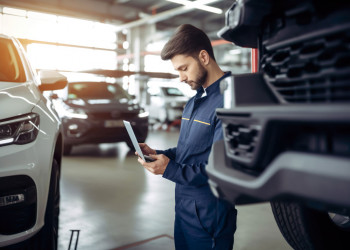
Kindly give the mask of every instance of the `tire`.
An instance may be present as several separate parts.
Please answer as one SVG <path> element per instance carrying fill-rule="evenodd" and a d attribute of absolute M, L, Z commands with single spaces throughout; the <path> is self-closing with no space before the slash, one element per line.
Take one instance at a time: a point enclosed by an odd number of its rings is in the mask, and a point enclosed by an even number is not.
<path fill-rule="evenodd" d="M 65 155 L 66 156 L 71 154 L 72 148 L 74 146 L 66 144 L 65 143 L 63 151 L 63 155 Z"/>
<path fill-rule="evenodd" d="M 45 215 L 45 224 L 38 234 L 33 237 L 30 241 L 31 246 L 27 249 L 44 250 L 57 250 L 58 246 L 58 233 L 59 219 L 60 205 L 59 207 L 60 201 L 60 169 L 58 164 L 55 158 L 53 161 L 50 182 L 50 188 L 47 203 Z"/>
<path fill-rule="evenodd" d="M 346 250 L 350 249 L 350 232 L 337 226 L 331 219 L 328 213 L 313 209 L 298 203 L 284 202 L 271 202 L 272 210 L 277 224 L 282 234 L 291 247 L 296 250 Z"/>

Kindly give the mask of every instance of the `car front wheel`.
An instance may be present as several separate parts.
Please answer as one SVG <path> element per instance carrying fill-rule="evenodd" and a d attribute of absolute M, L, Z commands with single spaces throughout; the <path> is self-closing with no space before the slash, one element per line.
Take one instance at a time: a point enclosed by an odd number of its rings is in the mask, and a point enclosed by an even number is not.
<path fill-rule="evenodd" d="M 31 245 L 29 249 L 44 250 L 57 250 L 58 230 L 59 219 L 60 203 L 60 187 L 59 183 L 60 179 L 60 170 L 59 165 L 55 159 L 53 161 L 50 182 L 50 188 L 47 203 L 45 217 L 45 225 L 40 231 L 31 241 Z"/>
<path fill-rule="evenodd" d="M 292 248 L 296 250 L 343 250 L 350 249 L 350 228 L 344 224 L 342 226 L 332 219 L 332 218 L 328 213 L 313 209 L 298 203 L 286 202 L 271 202 L 271 205 L 274 216 L 280 230 L 284 237 Z M 349 218 L 346 216 L 341 216 L 344 218 Z"/>

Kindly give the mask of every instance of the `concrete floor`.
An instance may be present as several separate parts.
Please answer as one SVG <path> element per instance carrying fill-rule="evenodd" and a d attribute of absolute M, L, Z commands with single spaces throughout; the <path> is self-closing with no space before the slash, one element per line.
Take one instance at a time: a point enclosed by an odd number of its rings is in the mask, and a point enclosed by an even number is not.
<path fill-rule="evenodd" d="M 72 155 L 63 158 L 61 186 L 61 207 L 59 237 L 59 249 L 64 250 L 68 249 L 72 230 L 80 230 L 77 249 L 86 250 L 139 249 L 158 249 L 169 250 L 174 249 L 172 240 L 174 215 L 174 190 L 175 184 L 164 179 L 160 176 L 155 176 L 145 170 L 140 166 L 134 153 L 129 151 L 125 143 L 116 144 L 86 145 L 73 148 Z M 238 206 L 238 227 L 235 237 L 234 250 L 291 250 L 279 231 L 273 217 L 269 204 L 258 204 L 260 205 Z M 177 131 L 166 132 L 162 131 L 151 131 L 146 142 L 152 147 L 161 149 L 176 146 L 178 135 Z M 155 239 L 146 244 L 130 247 L 124 247 L 136 242 L 140 242 L 151 238 Z M 76 237 L 73 237 L 71 249 L 74 249 Z"/>

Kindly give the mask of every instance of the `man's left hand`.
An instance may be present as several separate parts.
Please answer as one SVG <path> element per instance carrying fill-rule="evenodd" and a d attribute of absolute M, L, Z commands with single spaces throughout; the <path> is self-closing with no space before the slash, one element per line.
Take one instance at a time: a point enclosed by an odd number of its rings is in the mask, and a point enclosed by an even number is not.
<path fill-rule="evenodd" d="M 152 162 L 147 162 L 143 161 L 139 156 L 138 161 L 145 169 L 146 169 L 150 172 L 156 175 L 163 175 L 168 164 L 170 160 L 168 157 L 162 154 L 158 154 L 160 155 L 148 155 L 154 159 L 156 160 Z"/>

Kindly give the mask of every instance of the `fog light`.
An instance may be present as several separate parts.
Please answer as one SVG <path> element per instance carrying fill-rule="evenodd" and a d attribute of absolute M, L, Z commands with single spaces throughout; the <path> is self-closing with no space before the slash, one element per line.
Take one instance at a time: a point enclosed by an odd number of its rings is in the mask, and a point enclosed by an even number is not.
<path fill-rule="evenodd" d="M 0 207 L 6 206 L 18 203 L 24 202 L 25 198 L 24 199 L 24 194 L 12 194 L 14 195 L 9 195 L 0 197 Z"/>
<path fill-rule="evenodd" d="M 76 124 L 72 124 L 68 126 L 69 130 L 77 130 L 78 129 L 78 125 Z"/>

